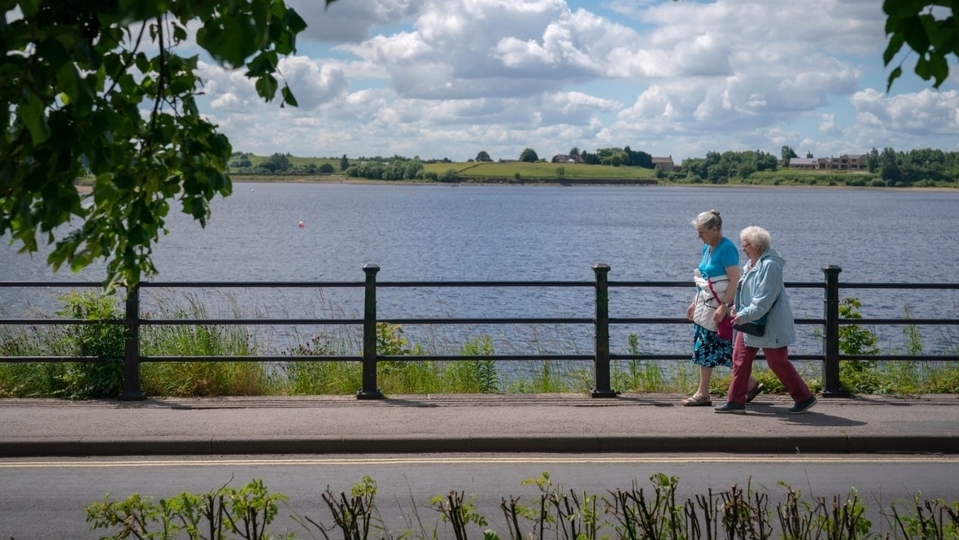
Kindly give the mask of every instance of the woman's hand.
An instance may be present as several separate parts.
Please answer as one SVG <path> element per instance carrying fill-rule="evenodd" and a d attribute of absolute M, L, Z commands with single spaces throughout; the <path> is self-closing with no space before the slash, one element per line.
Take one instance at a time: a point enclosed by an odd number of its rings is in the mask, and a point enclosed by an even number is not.
<path fill-rule="evenodd" d="M 725 304 L 721 304 L 716 310 L 712 316 L 712 320 L 717 323 L 717 324 L 721 322 L 729 310 L 729 309 Z"/>
<path fill-rule="evenodd" d="M 691 321 L 693 321 L 693 317 L 695 309 L 695 304 L 693 303 L 688 306 L 686 310 L 686 318 Z"/>

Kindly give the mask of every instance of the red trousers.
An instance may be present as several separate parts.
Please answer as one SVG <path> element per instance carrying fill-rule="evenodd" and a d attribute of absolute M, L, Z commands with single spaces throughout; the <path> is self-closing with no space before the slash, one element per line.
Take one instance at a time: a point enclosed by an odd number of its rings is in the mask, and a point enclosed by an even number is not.
<path fill-rule="evenodd" d="M 728 395 L 727 402 L 745 405 L 753 362 L 760 348 L 746 346 L 742 332 L 737 332 L 733 349 L 733 376 Z M 788 346 L 777 348 L 763 348 L 768 366 L 782 383 L 787 391 L 795 402 L 799 403 L 812 397 L 811 391 L 788 359 Z"/>

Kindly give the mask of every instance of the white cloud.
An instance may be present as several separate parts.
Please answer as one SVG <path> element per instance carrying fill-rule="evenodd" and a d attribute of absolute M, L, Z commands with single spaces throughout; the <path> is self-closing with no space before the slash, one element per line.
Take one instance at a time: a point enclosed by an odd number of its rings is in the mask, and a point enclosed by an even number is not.
<path fill-rule="evenodd" d="M 307 109 L 312 109 L 323 103 L 328 102 L 345 93 L 348 87 L 348 82 L 341 67 L 334 63 L 321 63 L 309 58 L 298 56 L 281 59 L 278 68 L 297 100 L 300 108 Z"/>
<path fill-rule="evenodd" d="M 850 100 L 858 112 L 870 114 L 889 129 L 914 134 L 934 133 L 953 136 L 959 133 L 959 91 L 939 92 L 927 89 L 917 93 L 889 97 L 873 89 L 869 89 L 854 94 Z"/>
<path fill-rule="evenodd" d="M 827 155 L 854 147 L 956 146 L 958 68 L 939 92 L 899 83 L 888 96 L 880 57 L 885 46 L 884 16 L 874 0 L 812 0 L 802 3 L 780 0 L 718 0 L 714 2 L 539 0 L 339 0 L 323 11 L 323 2 L 290 1 L 311 26 L 298 42 L 300 53 L 279 65 L 302 107 L 278 111 L 277 103 L 263 104 L 245 76 L 209 68 L 204 70 L 210 113 L 239 148 L 255 151 L 249 144 L 302 155 L 364 155 L 404 153 L 426 157 L 469 158 L 481 149 L 512 158 L 528 145 L 543 153 L 626 145 L 658 155 L 695 156 L 710 150 L 760 149 L 777 154 L 783 144 Z"/>
<path fill-rule="evenodd" d="M 860 133 L 864 145 L 880 147 L 890 146 L 902 150 L 920 147 L 933 147 L 945 150 L 959 150 L 959 139 L 955 138 L 959 130 L 959 91 L 953 90 L 942 92 L 926 89 L 917 93 L 889 96 L 872 88 L 854 94 L 849 100 L 856 109 L 856 131 Z"/>
<path fill-rule="evenodd" d="M 327 6 L 325 0 L 288 0 L 287 5 L 295 10 L 309 25 L 303 37 L 312 40 L 338 43 L 343 42 L 358 42 L 369 37 L 369 33 L 378 26 L 399 24 L 415 12 L 417 2 L 410 0 L 340 0 Z"/>
<path fill-rule="evenodd" d="M 821 114 L 820 117 L 819 131 L 824 134 L 837 134 L 839 130 L 838 131 L 835 115 L 833 114 Z"/>

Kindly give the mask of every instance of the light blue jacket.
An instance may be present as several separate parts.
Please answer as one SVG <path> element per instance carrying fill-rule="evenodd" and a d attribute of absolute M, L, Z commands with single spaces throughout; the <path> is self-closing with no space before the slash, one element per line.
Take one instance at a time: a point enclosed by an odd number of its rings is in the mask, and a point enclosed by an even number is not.
<path fill-rule="evenodd" d="M 754 322 L 768 313 L 765 335 L 760 337 L 744 334 L 744 341 L 747 346 L 759 348 L 777 348 L 787 346 L 795 342 L 796 338 L 794 318 L 790 303 L 784 286 L 783 269 L 785 262 L 774 249 L 769 248 L 760 257 L 755 266 L 747 271 L 745 265 L 738 285 L 735 303 L 737 315 L 742 322 Z"/>

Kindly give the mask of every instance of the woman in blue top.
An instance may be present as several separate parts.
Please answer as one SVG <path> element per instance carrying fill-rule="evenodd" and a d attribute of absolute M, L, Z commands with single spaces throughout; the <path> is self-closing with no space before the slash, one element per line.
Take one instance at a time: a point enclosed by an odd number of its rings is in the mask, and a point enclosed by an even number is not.
<path fill-rule="evenodd" d="M 701 260 L 693 275 L 698 289 L 692 302 L 687 308 L 685 317 L 694 322 L 692 363 L 700 366 L 700 381 L 696 392 L 682 401 L 683 406 L 710 406 L 709 385 L 713 368 L 721 365 L 728 367 L 732 365 L 732 341 L 720 338 L 717 332 L 718 324 L 729 311 L 734 301 L 735 288 L 728 284 L 738 282 L 740 275 L 738 249 L 732 241 L 722 235 L 722 219 L 718 211 L 712 210 L 700 214 L 691 222 L 696 228 L 699 237 L 704 243 Z M 751 376 L 746 399 L 750 401 L 764 388 Z"/>

